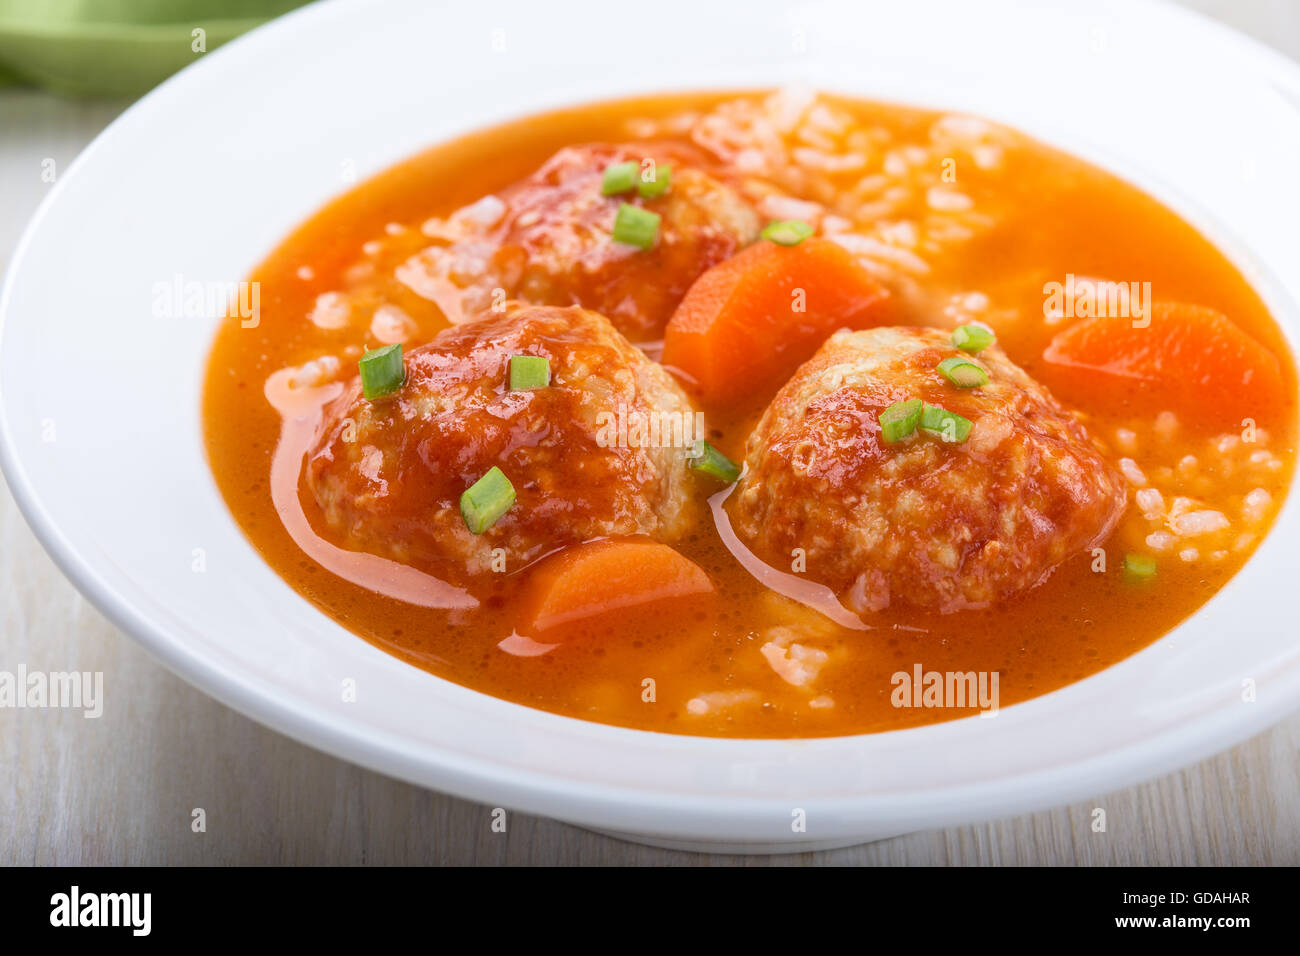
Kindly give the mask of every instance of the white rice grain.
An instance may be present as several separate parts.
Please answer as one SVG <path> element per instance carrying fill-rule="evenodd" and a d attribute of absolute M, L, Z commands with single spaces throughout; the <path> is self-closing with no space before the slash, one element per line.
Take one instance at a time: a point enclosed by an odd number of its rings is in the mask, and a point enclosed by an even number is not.
<path fill-rule="evenodd" d="M 821 172 L 832 173 L 852 172 L 863 169 L 867 164 L 866 158 L 860 154 L 846 153 L 835 155 L 805 147 L 795 147 L 791 153 L 796 162 L 805 168 Z"/>
<path fill-rule="evenodd" d="M 768 167 L 767 157 L 761 150 L 754 148 L 746 148 L 739 151 L 734 157 L 733 162 L 737 169 L 744 172 L 755 173 L 765 172 Z"/>
<path fill-rule="evenodd" d="M 816 677 L 829 658 L 828 652 L 790 641 L 791 635 L 786 628 L 773 628 L 773 637 L 759 649 L 774 672 L 782 679 L 793 686 L 802 687 L 809 685 Z M 779 636 L 775 632 L 786 632 Z"/>
<path fill-rule="evenodd" d="M 349 301 L 340 292 L 327 292 L 319 295 L 309 316 L 310 320 L 319 328 L 331 330 L 345 327 L 348 323 L 351 310 Z"/>
<path fill-rule="evenodd" d="M 1264 521 L 1272 501 L 1272 497 L 1268 491 L 1262 488 L 1256 488 L 1249 492 L 1243 500 L 1242 515 L 1250 524 L 1258 524 Z"/>
<path fill-rule="evenodd" d="M 506 203 L 495 195 L 488 195 L 454 213 L 453 217 L 485 227 L 491 227 L 500 221 L 506 212 Z"/>
<path fill-rule="evenodd" d="M 1004 151 L 1002 147 L 989 144 L 981 144 L 971 148 L 971 156 L 977 167 L 983 170 L 994 170 L 1001 166 L 1003 159 Z"/>
<path fill-rule="evenodd" d="M 851 233 L 834 235 L 833 240 L 855 255 L 861 255 L 899 267 L 915 273 L 924 274 L 929 272 L 929 265 L 922 259 L 910 251 L 893 246 L 874 237 Z"/>
<path fill-rule="evenodd" d="M 1176 542 L 1176 537 L 1165 531 L 1155 531 L 1146 536 L 1145 541 L 1148 547 L 1161 552 L 1169 550 Z"/>
<path fill-rule="evenodd" d="M 289 389 L 293 390 L 316 387 L 336 378 L 342 364 L 336 356 L 326 355 L 287 370 L 286 384 Z"/>
<path fill-rule="evenodd" d="M 1181 537 L 1188 537 L 1204 535 L 1227 529 L 1231 525 L 1224 514 L 1218 511 L 1207 509 L 1189 512 L 1170 518 L 1170 525 L 1174 532 Z"/>
<path fill-rule="evenodd" d="M 370 327 L 371 334 L 383 344 L 403 344 L 413 337 L 418 328 L 416 322 L 406 313 L 398 307 L 386 304 L 375 309 Z"/>
<path fill-rule="evenodd" d="M 814 225 L 824 212 L 824 208 L 821 204 L 778 195 L 768 195 L 758 202 L 760 210 L 765 216 L 775 220 L 801 220 Z"/>
<path fill-rule="evenodd" d="M 702 716 L 758 700 L 758 692 L 751 690 L 740 691 L 720 691 L 707 693 L 696 696 L 687 701 L 686 706 L 687 711 L 693 715 Z"/>
<path fill-rule="evenodd" d="M 936 120 L 931 129 L 932 138 L 977 141 L 987 138 L 995 131 L 990 123 L 977 117 L 960 114 L 947 114 Z"/>
<path fill-rule="evenodd" d="M 906 160 L 900 152 L 892 151 L 886 155 L 882 164 L 882 168 L 888 176 L 896 178 L 901 178 L 907 175 L 908 171 L 908 166 Z"/>
<path fill-rule="evenodd" d="M 912 249 L 916 247 L 919 238 L 916 223 L 909 221 L 901 221 L 892 223 L 881 223 L 877 225 L 876 230 L 878 235 L 891 245 Z"/>
<path fill-rule="evenodd" d="M 1165 514 L 1165 505 L 1163 496 L 1159 490 L 1154 488 L 1143 488 L 1136 491 L 1135 500 L 1144 517 L 1150 520 L 1158 520 Z"/>
<path fill-rule="evenodd" d="M 939 187 L 932 187 L 927 190 L 926 197 L 928 206 L 938 212 L 964 212 L 974 207 L 974 200 L 967 195 L 956 191 Z"/>
<path fill-rule="evenodd" d="M 1175 414 L 1169 411 L 1163 411 L 1157 415 L 1155 422 L 1155 429 L 1157 433 L 1161 438 L 1168 439 L 1172 437 L 1177 433 L 1179 425 L 1177 417 Z"/>
<path fill-rule="evenodd" d="M 788 133 L 794 130 L 800 121 L 817 100 L 817 91 L 811 87 L 791 86 L 778 89 L 764 104 L 772 124 L 783 133 Z M 810 122 L 817 124 L 822 117 L 810 117 Z"/>
<path fill-rule="evenodd" d="M 1145 487 L 1148 483 L 1146 475 L 1134 460 L 1128 457 L 1119 459 L 1118 466 L 1120 471 L 1128 482 L 1138 488 Z"/>

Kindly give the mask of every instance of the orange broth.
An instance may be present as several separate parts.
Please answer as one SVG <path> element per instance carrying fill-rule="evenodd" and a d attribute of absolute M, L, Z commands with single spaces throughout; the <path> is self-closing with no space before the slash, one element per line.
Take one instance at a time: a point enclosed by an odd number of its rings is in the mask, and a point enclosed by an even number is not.
<path fill-rule="evenodd" d="M 319 294 L 341 291 L 361 310 L 389 302 L 419 324 L 410 346 L 426 341 L 447 324 L 438 308 L 394 279 L 393 269 L 427 243 L 418 226 L 519 181 L 565 144 L 629 140 L 628 122 L 707 111 L 736 96 L 708 94 L 602 103 L 524 119 L 431 148 L 342 195 L 290 235 L 251 275 L 261 286 L 260 324 L 251 329 L 232 318 L 219 329 L 202 395 L 207 449 L 217 482 L 239 525 L 262 556 L 297 592 L 339 623 L 382 649 L 445 679 L 519 704 L 604 723 L 674 733 L 752 737 L 807 737 L 883 731 L 970 715 L 972 708 L 895 707 L 895 675 L 914 671 L 997 672 L 1002 707 L 1049 692 L 1110 666 L 1158 639 L 1210 599 L 1248 559 L 1265 528 L 1191 560 L 1162 556 L 1156 580 L 1137 587 L 1119 572 L 1120 559 L 1151 532 L 1132 503 L 1105 547 L 1109 570 L 1097 573 L 1093 554 L 1077 555 L 1034 589 L 994 608 L 940 615 L 895 605 L 871 619 L 871 630 L 849 630 L 770 594 L 740 565 L 709 522 L 675 547 L 705 570 L 719 592 L 714 600 L 670 602 L 572 628 L 556 651 L 531 658 L 508 654 L 496 645 L 515 628 L 527 569 L 482 582 L 477 610 L 416 607 L 332 574 L 306 555 L 290 537 L 271 498 L 270 468 L 282 421 L 263 393 L 272 373 L 329 354 L 353 372 L 361 347 L 376 347 L 365 326 L 323 330 L 307 319 Z M 1056 329 L 1043 321 L 1044 283 L 1072 274 L 1149 281 L 1156 297 L 1203 304 L 1221 311 L 1281 359 L 1290 401 L 1260 417 L 1269 458 L 1257 468 L 1241 445 L 1215 458 L 1215 436 L 1183 422 L 1177 430 L 1158 427 L 1155 416 L 1107 395 L 1069 397 L 1094 436 L 1117 459 L 1126 440 L 1143 469 L 1218 502 L 1237 502 L 1257 487 L 1271 496 L 1270 522 L 1291 483 L 1296 441 L 1295 369 L 1282 334 L 1246 280 L 1207 239 L 1162 205 L 1112 175 L 1018 136 L 998 168 L 957 179 L 993 221 L 986 230 L 932 258 L 930 273 L 897 298 L 896 324 L 953 326 L 938 316 L 954 294 L 978 289 L 1003 311 L 997 337 L 1009 356 L 1051 389 L 1054 371 L 1040 357 Z M 816 680 L 816 694 L 834 706 L 809 706 L 810 692 L 785 683 L 757 650 L 774 623 L 815 635 L 831 656 Z M 896 143 L 923 142 L 937 114 L 828 97 L 866 128 L 888 131 Z M 714 444 L 736 461 L 743 460 L 745 439 L 779 381 L 765 395 L 709 412 Z M 686 706 L 700 694 L 748 691 L 742 704 L 702 714 Z M 309 494 L 299 494 L 307 518 L 323 537 L 319 510 Z"/>

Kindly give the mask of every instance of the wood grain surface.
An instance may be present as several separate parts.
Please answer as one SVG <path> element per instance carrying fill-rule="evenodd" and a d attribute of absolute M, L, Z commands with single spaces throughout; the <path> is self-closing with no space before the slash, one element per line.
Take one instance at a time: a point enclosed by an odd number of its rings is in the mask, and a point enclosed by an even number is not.
<path fill-rule="evenodd" d="M 41 549 L 4 488 L 0 497 L 0 670 L 103 671 L 109 703 L 101 719 L 85 720 L 79 711 L 0 709 L 0 864 L 723 864 L 1102 864 L 1300 864 L 1300 715 L 1209 761 L 1139 786 L 1054 810 L 980 825 L 924 832 L 843 850 L 772 857 L 713 856 L 658 850 L 620 841 L 548 820 L 511 814 L 505 834 L 493 832 L 489 809 L 380 776 L 299 745 L 218 704 L 172 675 L 86 603 Z M 31 91 L 0 92 L 0 266 L 9 259 L 22 227 L 50 186 L 41 176 L 52 159 L 59 174 L 86 143 L 121 110 L 122 104 L 76 104 Z M 1289 0 L 1189 0 L 1189 4 L 1300 57 L 1300 4 Z M 200 807 L 206 814 L 206 833 L 191 831 L 192 812 Z M 1106 810 L 1106 833 L 1092 832 L 1095 807 Z"/>

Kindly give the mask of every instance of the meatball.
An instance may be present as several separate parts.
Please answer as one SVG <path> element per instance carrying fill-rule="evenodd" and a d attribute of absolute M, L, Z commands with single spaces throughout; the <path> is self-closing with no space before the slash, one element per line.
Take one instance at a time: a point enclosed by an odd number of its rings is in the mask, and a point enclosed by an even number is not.
<path fill-rule="evenodd" d="M 882 328 L 834 334 L 776 395 L 746 445 L 747 469 L 732 510 L 737 531 L 759 555 L 789 565 L 793 549 L 804 548 L 807 574 L 832 589 L 858 613 L 880 611 L 894 602 L 944 612 L 989 605 L 1041 582 L 1064 560 L 1105 540 L 1126 504 L 1126 489 L 1118 472 L 1095 448 L 1083 426 L 995 345 L 970 358 L 987 369 L 988 385 L 963 390 L 947 382 L 935 368 L 945 358 L 965 355 L 951 345 L 948 333 L 932 329 Z M 889 405 L 916 397 L 973 421 L 968 438 L 960 444 L 923 429 L 897 443 L 884 443 L 877 417 Z"/>
<path fill-rule="evenodd" d="M 691 163 L 700 159 L 682 147 L 648 143 L 623 146 L 591 145 L 563 148 L 529 178 L 442 219 L 425 224 L 424 231 L 441 243 L 425 249 L 398 268 L 397 277 L 419 294 L 434 301 L 453 323 L 493 305 L 493 296 L 516 298 L 537 304 L 582 306 L 604 313 L 620 331 L 636 341 L 658 338 L 677 304 L 698 275 L 756 239 L 761 224 L 755 211 L 734 191 Z M 602 196 L 603 173 L 613 163 L 654 159 L 657 172 L 670 165 L 670 189 L 660 197 L 642 200 L 635 191 L 613 196 Z M 661 216 L 657 243 L 647 250 L 612 240 L 615 215 L 623 202 L 639 205 Z"/>
<path fill-rule="evenodd" d="M 694 524 L 685 450 L 669 440 L 699 426 L 689 400 L 665 371 L 628 343 L 600 314 L 580 309 L 512 304 L 501 313 L 489 313 L 440 333 L 428 344 L 405 354 L 405 384 L 389 397 L 367 402 L 356 379 L 327 408 L 323 425 L 308 454 L 306 481 L 330 530 L 349 548 L 380 554 L 454 579 L 491 569 L 513 571 L 557 548 L 601 536 L 642 534 L 670 542 Z M 470 532 L 460 511 L 460 496 L 495 465 L 512 482 L 517 498 L 506 514 L 479 536 Z M 516 391 L 508 387 L 509 358 L 523 354 L 549 358 L 550 386 Z M 647 428 L 649 416 L 681 428 Z M 641 428 L 625 427 L 640 416 Z"/>

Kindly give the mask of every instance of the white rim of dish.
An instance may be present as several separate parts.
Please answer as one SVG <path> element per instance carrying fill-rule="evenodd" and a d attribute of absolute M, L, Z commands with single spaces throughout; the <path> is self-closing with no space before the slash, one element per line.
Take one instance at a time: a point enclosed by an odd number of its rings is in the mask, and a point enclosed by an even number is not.
<path fill-rule="evenodd" d="M 29 524 L 62 571 L 104 614 L 188 682 L 239 711 L 291 737 L 366 767 L 460 796 L 599 827 L 630 830 L 629 820 L 641 819 L 636 832 L 658 835 L 754 839 L 760 821 L 789 820 L 790 798 L 665 792 L 650 786 L 613 786 L 506 766 L 489 756 L 424 752 L 399 735 L 342 722 L 321 707 L 270 697 L 253 679 L 199 653 L 174 637 L 161 622 L 120 596 L 99 570 L 77 551 L 49 511 L 23 465 L 7 414 L 7 398 L 0 384 L 0 460 L 14 496 Z M 1300 670 L 1292 660 L 1277 662 L 1270 694 L 1251 707 L 1230 709 L 1212 701 L 1191 721 L 1097 757 L 966 785 L 874 794 L 810 795 L 803 808 L 829 822 L 816 835 L 831 838 L 861 835 L 866 820 L 877 835 L 900 832 L 918 825 L 938 825 L 1017 813 L 1124 786 L 1209 756 L 1272 725 L 1300 704 Z M 816 748 L 820 742 L 887 736 L 902 745 L 920 735 L 950 734 L 962 721 L 854 738 L 818 738 L 790 741 L 703 738 L 658 734 L 585 722 L 499 701 L 546 730 L 569 731 L 576 725 L 589 735 L 632 749 L 647 738 L 666 738 L 685 756 L 723 746 L 746 759 L 781 759 L 796 749 Z M 185 70 L 134 105 L 123 117 L 149 110 L 160 98 L 174 96 L 257 44 L 269 46 L 307 20 L 335 15 L 348 4 L 334 3 L 298 10 L 208 55 L 202 63 Z M 80 155 L 48 196 L 21 237 L 0 293 L 0 355 L 17 275 L 48 211 L 85 164 L 112 139 L 118 120 Z M 1261 45 L 1219 26 L 1217 42 L 1248 53 L 1267 77 L 1300 104 L 1300 67 Z M 1285 526 L 1296 525 L 1296 503 L 1290 499 L 1260 551 L 1237 577 L 1245 576 Z M 1147 2 L 1133 7 L 1200 22 L 1196 13 Z M 1076 684 L 1016 707 L 1068 693 Z"/>

